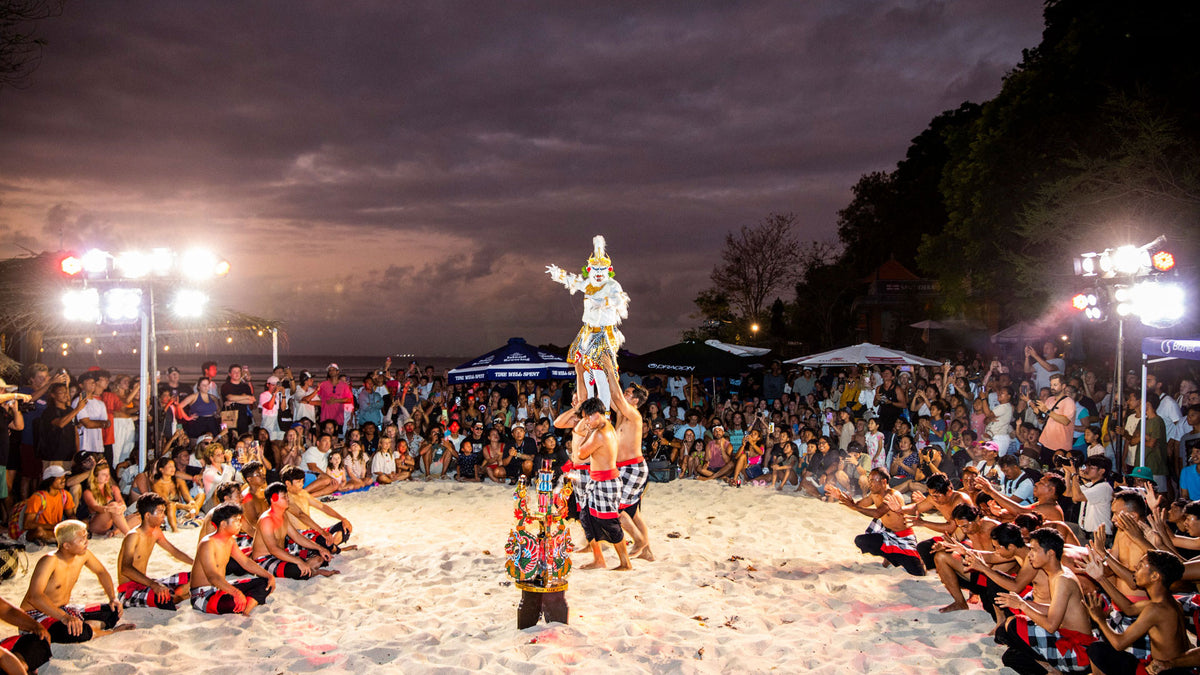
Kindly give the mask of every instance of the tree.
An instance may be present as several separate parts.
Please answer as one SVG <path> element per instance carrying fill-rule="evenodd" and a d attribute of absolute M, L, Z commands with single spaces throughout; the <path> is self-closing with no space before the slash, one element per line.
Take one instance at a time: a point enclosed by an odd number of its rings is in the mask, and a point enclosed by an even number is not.
<path fill-rule="evenodd" d="M 1073 234 L 1063 221 L 1037 217 L 1034 213 L 1067 212 L 1051 205 L 1085 204 L 1067 196 L 1096 183 L 1085 174 L 1113 167 L 1113 144 L 1122 142 L 1113 133 L 1113 116 L 1108 104 L 1120 97 L 1141 101 L 1163 118 L 1176 120 L 1177 140 L 1185 147 L 1200 142 L 1200 114 L 1193 102 L 1200 78 L 1189 46 L 1200 21 L 1200 4 L 1184 0 L 1159 0 L 1138 4 L 1125 0 L 1050 0 L 1046 3 L 1043 39 L 1005 79 L 1000 94 L 985 104 L 973 124 L 948 136 L 951 157 L 940 185 L 948 217 L 944 230 L 924 237 L 918 257 L 921 269 L 938 277 L 951 311 L 980 300 L 1010 302 L 1014 264 L 1026 275 L 1020 282 L 1028 297 L 1018 299 L 1030 310 L 1055 282 L 1055 274 L 1070 275 L 1069 258 L 1059 243 Z M 1137 213 L 1136 193 L 1113 189 L 1105 199 L 1110 214 Z M 1076 221 L 1094 233 L 1102 222 Z"/>
<path fill-rule="evenodd" d="M 755 226 L 742 226 L 737 233 L 727 233 L 721 261 L 713 270 L 711 278 L 718 292 L 727 294 L 732 306 L 741 317 L 756 322 L 763 314 L 765 301 L 768 297 L 798 280 L 803 272 L 801 246 L 796 231 L 796 216 L 792 214 L 772 214 Z"/>
<path fill-rule="evenodd" d="M 1 0 L 0 5 L 0 90 L 5 86 L 20 88 L 27 86 L 27 79 L 40 62 L 42 48 L 46 45 L 46 40 L 37 36 L 33 25 L 38 21 L 62 14 L 63 0 Z"/>
<path fill-rule="evenodd" d="M 951 154 L 946 140 L 958 130 L 968 127 L 979 114 L 979 105 L 964 102 L 959 108 L 946 111 L 934 118 L 926 129 L 911 141 L 905 157 L 892 172 L 874 172 L 863 175 L 853 188 L 853 199 L 838 215 L 838 235 L 844 248 L 845 261 L 856 277 L 866 277 L 891 257 L 910 269 L 915 269 L 918 249 L 922 236 L 939 233 L 945 226 L 947 217 L 940 189 L 943 172 Z"/>
<path fill-rule="evenodd" d="M 862 285 L 862 278 L 853 273 L 848 257 L 832 242 L 813 242 L 803 248 L 802 263 L 803 275 L 800 281 L 796 283 L 792 325 L 795 336 L 811 348 L 832 348 L 843 341 L 851 333 L 850 310 L 852 298 Z"/>

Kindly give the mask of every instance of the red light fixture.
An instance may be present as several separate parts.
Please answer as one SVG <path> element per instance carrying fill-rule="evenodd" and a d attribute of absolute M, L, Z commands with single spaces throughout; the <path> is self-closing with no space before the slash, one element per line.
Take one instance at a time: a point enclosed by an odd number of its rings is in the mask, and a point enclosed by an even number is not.
<path fill-rule="evenodd" d="M 64 273 L 71 276 L 79 274 L 83 269 L 83 265 L 81 260 L 74 256 L 68 256 L 61 261 L 61 268 Z"/>
<path fill-rule="evenodd" d="M 1080 293 L 1073 297 L 1071 303 L 1073 308 L 1081 311 L 1086 309 L 1089 305 L 1087 294 Z"/>
<path fill-rule="evenodd" d="M 1152 264 L 1155 270 L 1159 272 L 1165 272 L 1174 268 L 1175 264 L 1175 260 L 1172 254 L 1168 251 L 1157 251 L 1152 258 Z"/>

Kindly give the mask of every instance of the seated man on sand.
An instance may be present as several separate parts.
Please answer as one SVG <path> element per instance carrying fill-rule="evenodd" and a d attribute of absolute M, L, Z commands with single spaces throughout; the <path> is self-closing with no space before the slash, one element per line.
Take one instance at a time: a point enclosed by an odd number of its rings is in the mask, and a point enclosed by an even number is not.
<path fill-rule="evenodd" d="M 53 553 L 44 556 L 38 560 L 31 575 L 27 592 L 20 607 L 47 630 L 53 643 L 72 643 L 85 642 L 110 633 L 135 628 L 133 624 L 118 625 L 123 611 L 110 575 L 93 553 L 89 551 L 87 525 L 78 520 L 67 520 L 56 525 L 54 533 L 59 548 Z M 109 600 L 107 604 L 79 608 L 70 606 L 71 595 L 84 565 L 95 574 Z"/>
<path fill-rule="evenodd" d="M 146 573 L 148 561 L 156 545 L 161 547 L 174 558 L 190 566 L 194 563 L 193 559 L 175 547 L 164 535 L 162 528 L 166 518 L 167 502 L 158 495 L 152 492 L 139 497 L 136 506 L 142 522 L 125 536 L 118 557 L 118 596 L 124 607 L 152 607 L 174 611 L 177 604 L 189 597 L 189 572 L 181 572 L 161 579 L 151 579 Z"/>
<path fill-rule="evenodd" d="M 51 657 L 49 632 L 31 617 L 6 599 L 0 597 L 0 620 L 19 628 L 23 633 L 0 640 L 0 671 L 8 675 L 23 675 L 35 671 L 47 662 Z"/>
<path fill-rule="evenodd" d="M 325 570 L 321 567 L 332 559 L 332 553 L 324 547 L 300 535 L 291 522 L 287 514 L 289 503 L 287 487 L 282 483 L 269 484 L 265 492 L 269 505 L 269 510 L 260 516 L 252 547 L 253 560 L 276 577 L 294 579 L 309 579 L 314 574 L 321 576 L 331 576 L 340 572 L 332 570 Z M 307 549 L 315 552 L 316 558 L 311 561 L 289 552 L 289 544 L 295 544 L 301 549 Z M 300 549 L 296 552 L 304 555 Z"/>
<path fill-rule="evenodd" d="M 28 542 L 53 546 L 56 542 L 55 527 L 76 511 L 76 502 L 65 488 L 66 472 L 61 466 L 51 465 L 44 470 L 41 488 L 26 500 L 23 525 Z"/>
<path fill-rule="evenodd" d="M 244 487 L 240 486 L 238 495 L 243 509 L 242 532 L 252 538 L 256 531 L 258 517 L 267 510 L 268 506 L 265 495 L 265 489 L 267 485 L 265 465 L 257 461 L 251 461 L 243 466 L 241 472 L 245 483 Z M 218 503 L 224 500 L 218 495 Z"/>
<path fill-rule="evenodd" d="M 335 553 L 354 548 L 345 545 L 353 531 L 353 525 L 343 516 L 326 503 L 320 501 L 311 496 L 303 486 L 303 474 L 293 470 L 285 470 L 281 475 L 281 479 L 287 487 L 289 500 L 288 513 L 293 525 L 306 537 Z M 310 508 L 315 508 L 338 522 L 327 528 L 320 526 L 310 515 Z"/>
<path fill-rule="evenodd" d="M 889 487 L 889 474 L 883 468 L 875 468 L 869 475 L 869 493 L 856 503 L 851 496 L 835 488 L 827 489 L 830 494 L 845 506 L 872 518 L 866 532 L 856 537 L 854 541 L 862 552 L 882 557 L 888 563 L 901 567 L 914 576 L 925 576 L 926 569 L 917 550 L 916 538 L 904 515 L 904 502 L 900 493 Z"/>
<path fill-rule="evenodd" d="M 262 604 L 275 587 L 275 579 L 264 569 L 245 554 L 236 546 L 235 537 L 241 526 L 242 511 L 238 505 L 222 503 L 216 506 L 209 515 L 216 528 L 215 532 L 201 539 L 191 573 L 191 602 L 194 609 L 207 613 L 218 614 L 240 613 L 247 616 L 257 605 Z M 231 583 L 226 579 L 226 566 L 232 560 L 255 577 Z"/>

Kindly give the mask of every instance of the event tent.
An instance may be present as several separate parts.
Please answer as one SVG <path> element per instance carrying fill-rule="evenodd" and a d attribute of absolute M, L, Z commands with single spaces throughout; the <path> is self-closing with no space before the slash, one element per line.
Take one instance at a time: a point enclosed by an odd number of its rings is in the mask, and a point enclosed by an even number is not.
<path fill-rule="evenodd" d="M 1141 399 L 1143 422 L 1145 417 L 1147 378 L 1149 365 L 1166 361 L 1181 359 L 1200 361 L 1200 338 L 1182 339 L 1147 337 L 1142 340 Z M 1140 424 L 1139 465 L 1145 465 L 1146 430 L 1144 423 Z M 1114 402 L 1119 406 L 1123 402 Z"/>
<path fill-rule="evenodd" d="M 620 365 L 621 369 L 639 372 L 656 372 L 684 376 L 707 376 L 734 375 L 748 367 L 748 362 L 726 351 L 701 342 L 688 340 L 625 360 Z"/>
<path fill-rule="evenodd" d="M 869 343 L 864 343 L 817 354 L 788 360 L 786 363 L 804 366 L 846 366 L 863 364 L 894 365 L 915 365 L 938 366 L 941 362 L 882 347 Z"/>
<path fill-rule="evenodd" d="M 506 345 L 469 361 L 447 372 L 447 382 L 451 384 L 491 381 L 561 379 L 573 379 L 575 375 L 573 367 L 562 358 L 550 352 L 528 345 L 523 338 L 515 337 L 509 339 Z"/>

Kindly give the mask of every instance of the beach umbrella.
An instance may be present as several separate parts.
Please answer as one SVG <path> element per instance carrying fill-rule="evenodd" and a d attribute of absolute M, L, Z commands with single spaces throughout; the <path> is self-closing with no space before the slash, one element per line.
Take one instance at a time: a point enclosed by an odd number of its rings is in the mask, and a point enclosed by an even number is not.
<path fill-rule="evenodd" d="M 789 360 L 786 363 L 804 366 L 844 366 L 862 364 L 897 365 L 914 365 L 937 366 L 942 362 L 920 357 L 897 350 L 890 349 L 869 343 L 863 343 L 822 353 Z"/>
<path fill-rule="evenodd" d="M 736 374 L 748 368 L 747 361 L 726 351 L 701 342 L 689 340 L 643 354 L 638 357 L 621 361 L 620 365 L 621 369 L 642 372 L 664 373 L 685 376 L 715 376 Z"/>
<path fill-rule="evenodd" d="M 486 381 L 505 381 L 559 379 L 572 379 L 576 376 L 573 367 L 562 357 L 530 345 L 523 338 L 515 337 L 509 339 L 506 345 L 469 361 L 449 371 L 447 375 L 449 384 L 468 383 Z"/>

